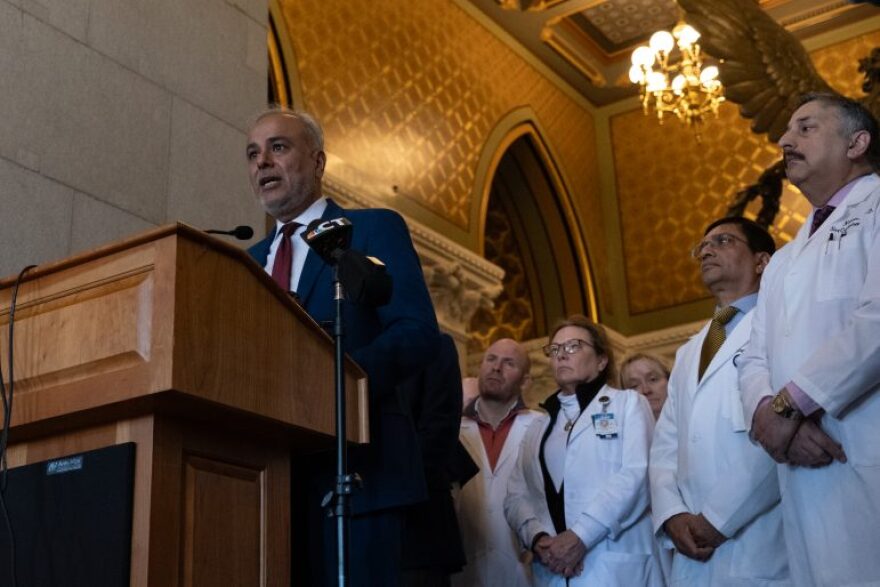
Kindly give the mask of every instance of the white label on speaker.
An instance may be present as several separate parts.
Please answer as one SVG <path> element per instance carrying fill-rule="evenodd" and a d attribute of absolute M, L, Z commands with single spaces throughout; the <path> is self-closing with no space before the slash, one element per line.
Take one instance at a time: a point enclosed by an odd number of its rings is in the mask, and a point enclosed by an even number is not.
<path fill-rule="evenodd" d="M 46 466 L 46 474 L 49 475 L 61 474 L 82 469 L 83 465 L 83 455 L 78 456 L 55 460 L 48 462 Z"/>

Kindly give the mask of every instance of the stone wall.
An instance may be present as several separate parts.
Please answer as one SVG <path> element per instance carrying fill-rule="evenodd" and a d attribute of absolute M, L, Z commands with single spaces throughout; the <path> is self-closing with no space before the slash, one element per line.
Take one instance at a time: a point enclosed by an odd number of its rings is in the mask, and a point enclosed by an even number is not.
<path fill-rule="evenodd" d="M 227 227 L 250 223 L 261 235 L 264 216 L 250 194 L 243 153 L 247 120 L 266 103 L 266 31 L 268 18 L 266 0 L 0 0 L 0 237 L 0 276 L 10 275 L 26 264 L 55 260 L 156 225 L 179 220 L 200 227 Z"/>

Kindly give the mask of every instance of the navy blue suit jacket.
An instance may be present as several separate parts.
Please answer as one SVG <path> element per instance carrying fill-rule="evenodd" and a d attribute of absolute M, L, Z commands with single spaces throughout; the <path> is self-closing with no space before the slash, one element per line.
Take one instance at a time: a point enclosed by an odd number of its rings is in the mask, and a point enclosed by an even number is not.
<path fill-rule="evenodd" d="M 352 511 L 356 514 L 418 502 L 427 497 L 421 458 L 414 423 L 399 399 L 396 388 L 399 383 L 423 369 L 436 354 L 439 344 L 439 334 L 436 318 L 419 261 L 405 223 L 398 213 L 384 209 L 346 210 L 329 200 L 322 220 L 344 217 L 351 221 L 353 228 L 351 248 L 382 260 L 393 280 L 393 292 L 389 304 L 375 309 L 344 303 L 344 350 L 365 370 L 369 379 L 371 444 L 352 451 L 350 468 L 361 475 L 365 484 L 361 490 L 356 490 L 352 502 Z M 305 310 L 319 323 L 330 323 L 336 317 L 332 289 L 333 269 L 311 250 L 307 256 L 296 292 Z M 264 267 L 275 235 L 274 231 L 248 250 L 253 258 Z M 334 474 L 332 459 L 327 458 L 328 472 Z M 307 246 L 303 240 L 293 246 Z"/>
<path fill-rule="evenodd" d="M 446 574 L 460 571 L 466 562 L 461 536 L 451 492 L 453 480 L 465 485 L 460 476 L 469 478 L 480 471 L 459 440 L 462 406 L 462 379 L 456 347 L 451 335 L 442 334 L 439 350 L 428 368 L 400 385 L 401 396 L 415 420 L 429 494 L 428 501 L 407 507 L 404 519 L 402 558 L 402 568 L 409 570 L 431 570 Z"/>

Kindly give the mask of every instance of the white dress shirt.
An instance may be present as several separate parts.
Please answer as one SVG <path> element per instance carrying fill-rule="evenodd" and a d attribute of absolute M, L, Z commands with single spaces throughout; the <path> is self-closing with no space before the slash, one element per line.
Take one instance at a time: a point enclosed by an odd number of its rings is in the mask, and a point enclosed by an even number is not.
<path fill-rule="evenodd" d="M 301 237 L 309 223 L 322 217 L 327 207 L 327 199 L 322 197 L 317 200 L 303 212 L 291 221 L 301 224 L 291 237 L 292 251 L 291 281 L 289 291 L 296 292 L 300 277 L 305 263 L 309 248 Z M 280 244 L 282 236 L 281 228 L 285 223 L 276 220 L 276 234 L 270 248 L 265 267 L 266 272 L 271 275 L 275 260 L 277 250 Z"/>

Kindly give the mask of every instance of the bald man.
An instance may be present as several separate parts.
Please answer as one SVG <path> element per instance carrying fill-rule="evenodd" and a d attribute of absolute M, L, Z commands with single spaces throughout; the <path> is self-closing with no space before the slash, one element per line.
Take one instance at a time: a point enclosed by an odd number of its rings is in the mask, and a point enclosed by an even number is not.
<path fill-rule="evenodd" d="M 526 408 L 522 399 L 522 391 L 530 382 L 530 361 L 527 353 L 521 345 L 510 339 L 500 339 L 488 348 L 481 363 L 478 379 L 479 395 L 464 408 L 459 439 L 480 468 L 480 473 L 463 487 L 458 500 L 458 511 L 467 563 L 462 573 L 453 576 L 453 585 L 473 587 L 500 585 L 515 587 L 532 585 L 529 558 L 506 522 L 503 507 L 509 477 L 515 467 L 522 438 L 530 426 L 540 426 L 546 415 Z"/>

